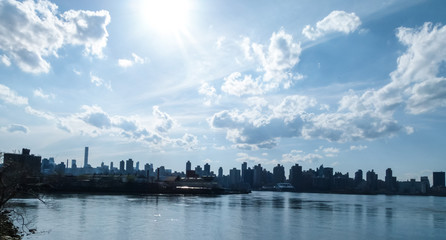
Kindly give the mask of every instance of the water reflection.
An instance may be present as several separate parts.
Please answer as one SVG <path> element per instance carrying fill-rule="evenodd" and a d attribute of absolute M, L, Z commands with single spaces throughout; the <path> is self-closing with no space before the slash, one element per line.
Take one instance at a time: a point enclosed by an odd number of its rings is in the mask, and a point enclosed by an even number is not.
<path fill-rule="evenodd" d="M 440 201 L 430 199 L 409 197 L 401 198 L 391 198 L 384 196 L 365 196 L 264 192 L 254 192 L 247 195 L 228 195 L 208 197 L 179 195 L 175 196 L 164 195 L 126 196 L 74 195 L 54 196 L 52 205 L 48 206 L 27 199 L 20 203 L 28 209 L 29 214 L 37 217 L 36 222 L 38 231 L 51 230 L 50 234 L 38 236 L 30 236 L 24 239 L 63 239 L 69 236 L 73 239 L 145 239 L 149 238 L 160 239 L 205 239 L 311 239 L 328 238 L 351 239 L 403 239 L 411 238 L 420 239 L 427 236 L 434 238 L 446 235 L 446 205 L 443 197 Z"/>

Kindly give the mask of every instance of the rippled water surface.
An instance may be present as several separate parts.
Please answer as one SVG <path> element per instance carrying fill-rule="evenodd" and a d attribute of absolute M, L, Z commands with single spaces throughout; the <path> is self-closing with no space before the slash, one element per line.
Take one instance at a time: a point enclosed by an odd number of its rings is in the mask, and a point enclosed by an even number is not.
<path fill-rule="evenodd" d="M 446 239 L 446 198 L 439 197 L 342 195 L 275 192 L 255 192 L 245 195 L 199 196 L 165 195 L 148 195 L 144 196 L 130 195 L 46 195 L 47 205 L 33 199 L 21 199 L 15 201 L 24 207 L 27 217 L 39 232 L 24 239 L 199 239 L 350 239 Z"/>

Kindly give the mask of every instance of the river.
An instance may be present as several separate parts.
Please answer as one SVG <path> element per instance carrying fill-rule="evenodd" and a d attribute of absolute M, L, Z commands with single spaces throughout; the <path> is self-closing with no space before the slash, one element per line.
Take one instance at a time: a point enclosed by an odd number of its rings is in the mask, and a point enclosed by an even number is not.
<path fill-rule="evenodd" d="M 157 195 L 99 195 L 79 194 L 45 195 L 46 205 L 34 199 L 19 199 L 14 201 L 26 210 L 26 217 L 31 223 L 31 228 L 37 228 L 38 233 L 25 237 L 25 239 L 163 239 L 333 239 L 446 239 L 446 198 L 429 196 L 344 195 L 279 192 L 254 192 L 249 194 L 209 196 Z"/>

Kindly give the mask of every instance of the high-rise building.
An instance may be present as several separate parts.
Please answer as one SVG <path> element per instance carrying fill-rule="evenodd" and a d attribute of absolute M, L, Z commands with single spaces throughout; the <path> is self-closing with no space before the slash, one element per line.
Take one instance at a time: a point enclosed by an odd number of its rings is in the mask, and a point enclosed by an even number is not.
<path fill-rule="evenodd" d="M 186 172 L 189 171 L 193 170 L 191 168 L 191 162 L 188 160 L 186 163 Z"/>
<path fill-rule="evenodd" d="M 372 170 L 367 172 L 366 175 L 366 179 L 368 187 L 369 185 L 370 190 L 377 190 L 378 184 L 378 175 L 374 172 L 373 168 Z"/>
<path fill-rule="evenodd" d="M 303 185 L 302 176 L 302 166 L 300 166 L 297 164 L 296 164 L 290 168 L 290 172 L 289 179 L 290 183 L 291 183 L 297 191 L 302 190 Z"/>
<path fill-rule="evenodd" d="M 362 182 L 363 180 L 363 172 L 360 168 L 359 170 L 355 172 L 355 180 L 354 178 L 355 184 L 358 184 Z"/>
<path fill-rule="evenodd" d="M 125 170 L 125 162 L 126 161 L 122 160 L 120 162 L 120 168 L 119 169 L 122 174 Z"/>
<path fill-rule="evenodd" d="M 241 179 L 240 170 L 239 170 L 235 168 L 234 168 L 230 170 L 230 174 L 229 177 L 230 181 L 230 185 L 234 186 L 239 184 L 241 181 Z"/>
<path fill-rule="evenodd" d="M 223 168 L 221 167 L 219 167 L 218 172 L 218 178 L 222 178 L 223 176 Z"/>
<path fill-rule="evenodd" d="M 113 162 L 110 162 L 110 170 L 113 170 L 114 167 Z"/>
<path fill-rule="evenodd" d="M 253 186 L 254 188 L 258 188 L 262 187 L 262 172 L 263 170 L 261 164 L 257 164 L 259 165 L 254 166 Z"/>
<path fill-rule="evenodd" d="M 279 164 L 277 164 L 277 166 L 273 168 L 273 181 L 275 184 L 280 183 L 286 182 L 285 181 L 285 173 L 284 166 Z"/>
<path fill-rule="evenodd" d="M 139 161 L 136 162 L 135 170 L 138 171 L 139 171 Z"/>
<path fill-rule="evenodd" d="M 392 192 L 396 191 L 397 186 L 396 177 L 393 177 L 393 174 L 391 168 L 387 168 L 389 169 L 386 169 L 386 173 L 385 180 L 386 190 Z"/>
<path fill-rule="evenodd" d="M 242 181 L 245 182 L 245 173 L 247 169 L 247 162 L 243 162 L 241 166 Z"/>
<path fill-rule="evenodd" d="M 72 160 L 71 168 L 74 169 L 78 168 L 77 167 L 76 161 L 77 160 L 73 159 Z"/>
<path fill-rule="evenodd" d="M 10 172 L 20 172 L 29 176 L 38 176 L 41 171 L 41 157 L 39 156 L 30 155 L 30 150 L 23 148 L 22 150 L 22 154 L 8 153 L 4 153 L 3 157 L 4 167 L 8 167 L 10 170 Z"/>
<path fill-rule="evenodd" d="M 433 172 L 433 187 L 445 187 L 445 172 Z"/>
<path fill-rule="evenodd" d="M 132 174 L 134 172 L 133 161 L 132 159 L 128 159 L 126 162 L 126 171 L 128 174 Z"/>
<path fill-rule="evenodd" d="M 204 166 L 203 176 L 210 176 L 210 166 L 207 162 Z"/>
<path fill-rule="evenodd" d="M 85 147 L 84 156 L 84 168 L 88 167 L 88 157 L 89 147 Z"/>

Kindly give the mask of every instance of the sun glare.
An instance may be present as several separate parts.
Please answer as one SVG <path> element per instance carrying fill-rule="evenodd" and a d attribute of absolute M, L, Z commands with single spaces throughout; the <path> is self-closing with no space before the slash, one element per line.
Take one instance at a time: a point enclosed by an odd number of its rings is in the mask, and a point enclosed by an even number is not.
<path fill-rule="evenodd" d="M 147 25 L 152 28 L 158 31 L 165 32 L 176 32 L 183 31 L 187 26 L 189 18 L 189 12 L 191 8 L 191 3 L 187 0 L 142 0 L 140 10 L 144 20 Z"/>

